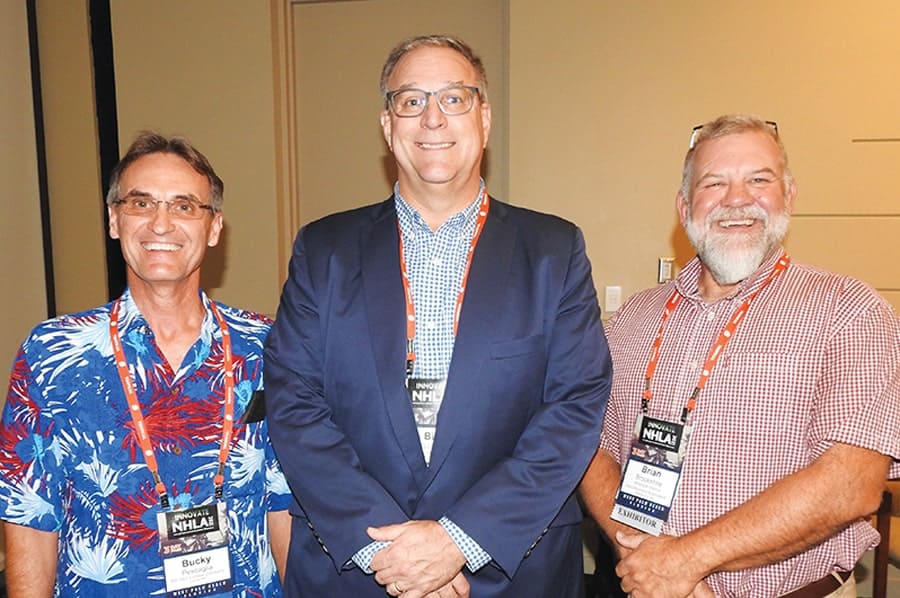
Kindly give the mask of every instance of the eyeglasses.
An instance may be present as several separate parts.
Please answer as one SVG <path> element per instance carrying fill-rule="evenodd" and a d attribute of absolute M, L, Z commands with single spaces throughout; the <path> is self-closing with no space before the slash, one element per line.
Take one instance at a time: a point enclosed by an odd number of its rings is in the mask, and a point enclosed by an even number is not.
<path fill-rule="evenodd" d="M 693 127 L 690 138 L 689 143 L 689 149 L 693 149 L 695 147 L 697 138 L 700 132 L 700 131 L 707 125 L 704 124 Z M 764 121 L 766 125 L 770 126 L 773 130 L 775 136 L 778 137 L 778 124 L 774 121 Z"/>
<path fill-rule="evenodd" d="M 449 116 L 455 116 L 468 113 L 473 108 L 476 95 L 480 96 L 480 90 L 473 86 L 451 85 L 435 91 L 428 91 L 412 88 L 404 88 L 387 92 L 385 96 L 386 104 L 397 117 L 415 117 L 423 114 L 431 97 L 436 97 L 438 105 L 442 113 Z"/>
<path fill-rule="evenodd" d="M 164 204 L 169 215 L 175 218 L 193 220 L 202 218 L 205 214 L 205 210 L 213 214 L 216 210 L 212 205 L 202 204 L 194 200 L 186 198 L 179 198 L 171 200 L 162 200 L 142 195 L 133 195 L 115 200 L 111 203 L 118 205 L 124 214 L 135 216 L 150 216 L 156 213 L 160 204 Z"/>

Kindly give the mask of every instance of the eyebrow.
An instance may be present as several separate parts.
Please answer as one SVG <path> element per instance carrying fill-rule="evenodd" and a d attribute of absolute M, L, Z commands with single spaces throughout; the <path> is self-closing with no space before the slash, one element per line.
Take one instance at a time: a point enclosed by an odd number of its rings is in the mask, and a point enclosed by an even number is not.
<path fill-rule="evenodd" d="M 138 196 L 136 197 L 150 198 L 154 200 L 159 200 L 153 194 L 139 189 L 133 189 L 124 195 L 124 198 Z M 198 197 L 191 193 L 182 193 L 174 195 L 174 199 L 184 199 L 193 201 L 199 203 L 203 203 Z"/>
<path fill-rule="evenodd" d="M 728 175 L 717 172 L 709 172 L 696 179 L 696 184 L 709 179 L 720 179 L 727 178 Z M 746 173 L 751 176 L 766 173 L 776 178 L 780 176 L 776 171 L 769 167 L 763 167 Z"/>
<path fill-rule="evenodd" d="M 415 82 L 411 82 L 400 86 L 391 91 L 396 91 L 412 89 L 416 89 L 424 91 L 428 91 L 419 87 L 419 83 Z M 465 82 L 462 80 L 455 81 L 446 81 L 439 87 L 436 90 L 444 89 L 448 87 L 457 86 L 466 86 Z"/>

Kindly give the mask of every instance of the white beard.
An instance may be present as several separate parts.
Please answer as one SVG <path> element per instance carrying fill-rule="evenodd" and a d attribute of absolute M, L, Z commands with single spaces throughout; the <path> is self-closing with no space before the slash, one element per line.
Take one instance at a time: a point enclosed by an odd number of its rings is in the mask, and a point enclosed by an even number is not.
<path fill-rule="evenodd" d="M 685 227 L 686 233 L 704 265 L 719 285 L 732 285 L 744 280 L 754 273 L 766 258 L 783 240 L 786 235 L 790 219 L 789 213 L 784 211 L 775 215 L 770 219 L 768 213 L 759 206 L 754 205 L 741 208 L 731 208 L 719 207 L 709 213 L 702 227 L 689 218 Z M 716 222 L 723 220 L 740 220 L 753 219 L 763 221 L 763 234 L 736 235 L 719 231 Z"/>

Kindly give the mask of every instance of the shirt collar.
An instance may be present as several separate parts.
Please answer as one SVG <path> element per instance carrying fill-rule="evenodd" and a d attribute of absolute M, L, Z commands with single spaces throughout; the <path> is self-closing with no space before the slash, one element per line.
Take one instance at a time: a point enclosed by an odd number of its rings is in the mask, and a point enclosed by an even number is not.
<path fill-rule="evenodd" d="M 132 297 L 130 287 L 125 289 L 124 293 L 120 296 L 120 302 L 119 327 L 120 331 L 126 331 L 133 327 L 138 327 L 150 333 L 149 325 Z M 209 305 L 210 300 L 201 288 L 199 291 L 201 301 L 204 307 L 205 313 L 204 319 L 201 329 L 201 337 L 206 338 L 212 337 L 218 327 L 213 316 Z"/>
<path fill-rule="evenodd" d="M 751 294 L 763 283 L 772 271 L 778 261 L 785 252 L 781 246 L 774 250 L 751 275 L 739 283 L 732 293 L 722 299 L 726 300 L 742 299 Z M 699 278 L 703 267 L 699 256 L 695 256 L 682 270 L 675 280 L 675 285 L 678 291 L 686 298 L 697 300 L 702 300 L 699 291 Z"/>
<path fill-rule="evenodd" d="M 399 183 L 394 184 L 394 197 L 396 209 L 402 230 L 407 234 L 419 230 L 431 232 L 430 228 L 420 213 L 403 198 L 399 190 Z M 461 211 L 449 217 L 438 230 L 446 228 L 460 230 L 475 222 L 482 193 L 485 187 L 484 179 L 481 179 L 479 189 L 473 200 Z"/>

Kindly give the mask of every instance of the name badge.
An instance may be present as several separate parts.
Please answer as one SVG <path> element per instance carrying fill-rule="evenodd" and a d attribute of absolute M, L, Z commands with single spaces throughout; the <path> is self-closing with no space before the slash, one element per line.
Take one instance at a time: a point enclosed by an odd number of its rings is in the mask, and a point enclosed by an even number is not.
<path fill-rule="evenodd" d="M 414 418 L 417 426 L 419 437 L 426 463 L 429 464 L 436 431 L 437 418 L 444 394 L 446 379 L 409 378 L 408 386 Z"/>
<path fill-rule="evenodd" d="M 627 460 L 610 518 L 655 536 L 661 534 L 663 525 L 667 521 L 681 477 L 683 463 L 692 426 L 648 417 L 642 413 L 637 419 L 632 439 L 630 456 Z"/>
<path fill-rule="evenodd" d="M 228 545 L 228 520 L 224 501 L 216 504 L 158 513 L 157 518 L 160 541 L 159 553 L 162 558 L 167 598 L 194 598 L 220 593 L 231 593 L 233 582 Z"/>

